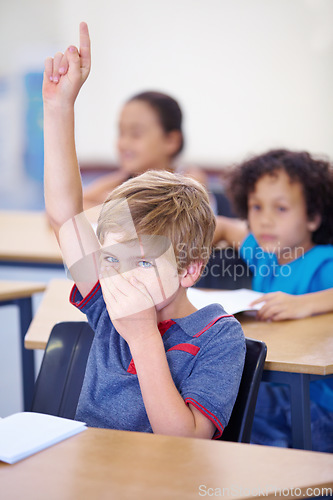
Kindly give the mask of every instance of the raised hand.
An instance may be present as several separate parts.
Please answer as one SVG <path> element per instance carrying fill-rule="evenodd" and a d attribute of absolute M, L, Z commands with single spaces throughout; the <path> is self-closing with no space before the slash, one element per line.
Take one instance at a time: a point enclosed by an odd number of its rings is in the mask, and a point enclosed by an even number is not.
<path fill-rule="evenodd" d="M 43 85 L 43 95 L 44 103 L 67 105 L 65 104 L 73 105 L 81 87 L 89 75 L 91 63 L 90 38 L 87 24 L 83 22 L 80 25 L 80 50 L 71 44 L 64 53 L 59 52 L 52 58 L 47 58 L 45 62 L 45 67 Z"/>

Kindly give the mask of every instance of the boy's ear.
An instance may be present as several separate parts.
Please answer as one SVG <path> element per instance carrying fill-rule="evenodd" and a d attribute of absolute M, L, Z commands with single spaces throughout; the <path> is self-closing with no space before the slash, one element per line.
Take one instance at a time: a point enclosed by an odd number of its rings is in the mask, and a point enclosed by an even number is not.
<path fill-rule="evenodd" d="M 322 221 L 322 218 L 320 214 L 317 214 L 310 219 L 308 219 L 307 226 L 308 230 L 311 232 L 312 232 L 316 231 L 319 227 Z"/>
<path fill-rule="evenodd" d="M 182 287 L 187 288 L 191 286 L 196 282 L 200 275 L 203 266 L 203 262 L 202 261 L 198 261 L 198 262 L 191 263 L 181 275 L 180 283 Z"/>

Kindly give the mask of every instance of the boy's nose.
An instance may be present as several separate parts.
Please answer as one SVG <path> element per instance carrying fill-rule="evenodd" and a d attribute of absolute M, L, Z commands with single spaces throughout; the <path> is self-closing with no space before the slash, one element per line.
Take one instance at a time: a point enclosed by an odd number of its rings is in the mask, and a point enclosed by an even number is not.
<path fill-rule="evenodd" d="M 268 210 L 263 210 L 261 214 L 261 218 L 260 221 L 262 225 L 268 226 L 273 224 L 273 215 L 271 211 L 267 209 Z"/>
<path fill-rule="evenodd" d="M 118 273 L 123 275 L 125 278 L 129 280 L 134 274 L 135 270 L 135 268 L 129 265 L 127 265 L 123 263 L 124 264 L 120 264 L 118 271 Z"/>

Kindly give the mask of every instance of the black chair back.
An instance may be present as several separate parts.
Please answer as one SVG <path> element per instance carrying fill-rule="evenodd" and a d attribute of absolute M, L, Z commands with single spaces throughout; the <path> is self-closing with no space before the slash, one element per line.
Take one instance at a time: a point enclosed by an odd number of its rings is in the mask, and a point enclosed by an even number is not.
<path fill-rule="evenodd" d="M 94 333 L 90 326 L 87 322 L 63 322 L 54 326 L 49 339 L 35 386 L 34 396 L 32 404 L 32 411 L 36 412 L 49 414 L 71 419 L 74 419 L 85 372 L 86 365 Z"/>
<path fill-rule="evenodd" d="M 237 398 L 228 424 L 222 433 L 221 440 L 237 442 L 249 443 L 250 441 L 252 427 L 257 397 L 265 362 L 267 351 L 267 347 L 265 343 L 254 339 L 246 338 L 246 352 L 244 368 Z"/>

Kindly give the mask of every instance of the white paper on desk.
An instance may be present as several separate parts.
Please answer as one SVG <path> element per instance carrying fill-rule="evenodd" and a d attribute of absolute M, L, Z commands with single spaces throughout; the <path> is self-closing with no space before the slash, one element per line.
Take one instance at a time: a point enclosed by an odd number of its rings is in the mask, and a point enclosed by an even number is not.
<path fill-rule="evenodd" d="M 0 461 L 12 464 L 74 435 L 86 429 L 85 423 L 63 418 L 50 415 L 30 412 L 20 412 L 1 419 L 0 420 Z"/>
<path fill-rule="evenodd" d="M 213 303 L 217 303 L 222 305 L 226 312 L 230 314 L 235 314 L 242 311 L 259 310 L 262 306 L 263 302 L 250 307 L 249 304 L 264 294 L 247 289 L 243 289 L 223 291 L 215 290 L 210 291 L 205 291 L 194 288 L 190 288 L 188 291 L 188 297 L 190 301 L 195 307 L 199 309 Z"/>

